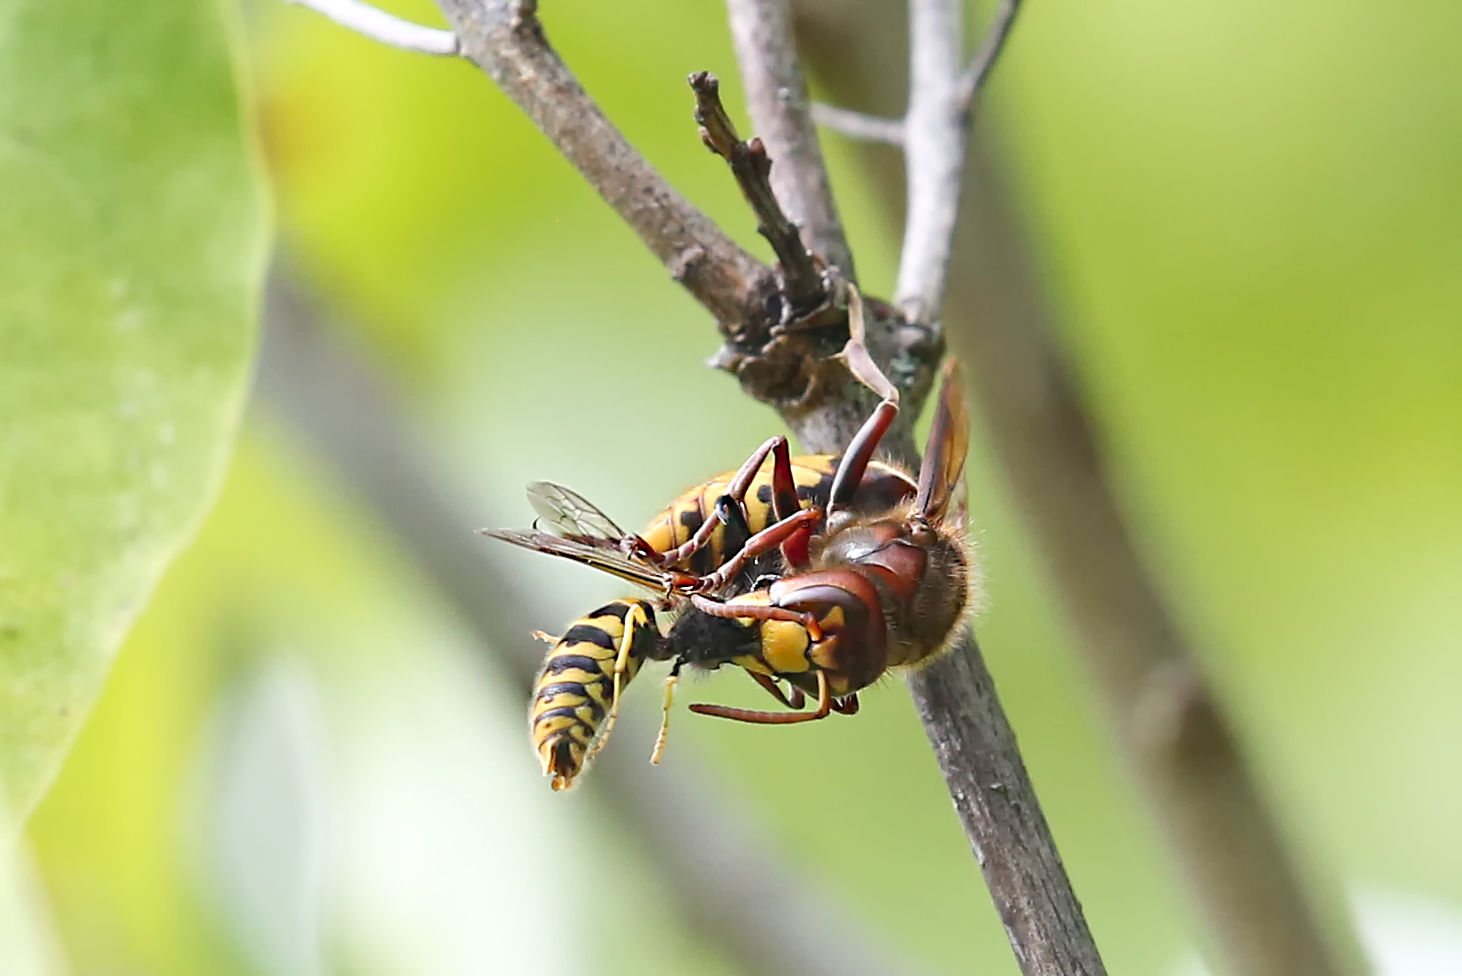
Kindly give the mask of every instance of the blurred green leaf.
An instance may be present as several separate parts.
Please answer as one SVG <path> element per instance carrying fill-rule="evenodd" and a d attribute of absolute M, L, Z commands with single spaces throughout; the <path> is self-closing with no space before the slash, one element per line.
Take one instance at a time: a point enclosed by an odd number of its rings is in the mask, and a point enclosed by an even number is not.
<path fill-rule="evenodd" d="M 0 799 L 18 821 L 35 806 L 98 692 L 114 652 L 167 564 L 192 535 L 218 483 L 232 443 L 253 350 L 257 299 L 266 244 L 262 192 L 241 122 L 222 5 L 200 0 L 152 0 L 128 4 L 98 4 L 77 0 L 3 0 L 0 5 L 0 249 L 7 256 L 0 266 Z"/>

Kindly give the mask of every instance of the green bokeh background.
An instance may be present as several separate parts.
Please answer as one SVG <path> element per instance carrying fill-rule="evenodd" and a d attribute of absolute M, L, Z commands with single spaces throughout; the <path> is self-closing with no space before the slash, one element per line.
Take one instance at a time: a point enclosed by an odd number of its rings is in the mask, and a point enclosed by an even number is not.
<path fill-rule="evenodd" d="M 1089 395 L 1134 531 L 1209 667 L 1304 858 L 1347 886 L 1462 906 L 1462 431 L 1462 78 L 1456 59 L 1462 8 L 1448 0 L 1398 4 L 1036 0 L 1028 5 L 988 99 L 1073 362 Z M 678 925 L 653 871 L 600 816 L 589 793 L 550 796 L 523 741 L 522 704 L 503 691 L 470 638 L 370 517 L 268 411 L 257 406 L 222 500 L 194 548 L 174 567 L 128 647 L 57 787 L 31 823 L 32 887 L 58 951 L 76 973 L 580 973 L 583 961 L 546 949 L 567 918 L 588 918 L 605 973 L 730 972 Z M 686 485 L 731 466 L 780 425 L 701 361 L 715 350 L 712 323 L 475 68 L 379 48 L 299 9 L 261 2 L 250 8 L 255 85 L 285 255 L 397 382 L 405 405 L 483 523 L 526 523 L 521 484 L 542 477 L 576 486 L 629 524 L 645 519 Z M 892 683 L 869 694 L 859 718 L 776 732 L 680 718 L 670 762 L 697 762 L 745 798 L 781 858 L 822 885 L 850 918 L 930 972 L 1017 972 L 905 693 Z M 990 592 L 981 639 L 1111 973 L 1171 974 L 1190 944 L 1180 895 L 1101 726 L 1068 633 L 977 428 L 970 495 Z M 735 65 L 719 3 L 552 1 L 542 12 L 555 45 L 628 136 L 688 195 L 760 251 L 734 185 L 696 138 L 683 76 L 706 67 L 730 81 Z M 826 146 L 867 289 L 887 293 L 897 252 L 849 147 L 834 137 Z M 586 572 L 504 552 L 539 587 L 548 631 L 616 589 Z M 740 682 L 716 675 L 696 690 L 713 699 L 742 700 Z M 658 695 L 636 686 L 628 707 L 652 713 Z M 437 23 L 427 2 L 389 7 Z"/>

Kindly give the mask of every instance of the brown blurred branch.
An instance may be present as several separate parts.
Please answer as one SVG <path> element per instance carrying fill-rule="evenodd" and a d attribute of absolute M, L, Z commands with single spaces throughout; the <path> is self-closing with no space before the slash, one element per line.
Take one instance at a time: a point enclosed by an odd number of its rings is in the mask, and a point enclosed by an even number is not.
<path fill-rule="evenodd" d="M 533 598 L 492 556 L 493 550 L 471 531 L 475 525 L 500 523 L 481 510 L 466 511 L 436 471 L 375 371 L 335 331 L 324 327 L 301 290 L 276 272 L 267 298 L 265 343 L 256 386 L 265 404 L 283 418 L 309 449 L 327 463 L 339 481 L 356 492 L 475 635 L 494 668 L 509 676 L 526 700 L 541 660 L 541 649 L 526 637 L 537 621 Z M 608 749 L 602 754 L 588 783 L 658 872 L 690 927 L 746 973 L 774 976 L 880 976 L 913 971 L 867 937 L 866 932 L 764 852 L 773 846 L 747 829 L 754 818 L 694 772 L 694 761 L 653 768 L 632 749 Z M 636 717 L 624 714 L 620 736 L 635 738 Z M 653 736 L 646 726 L 636 738 L 648 743 Z"/>
<path fill-rule="evenodd" d="M 952 341 L 971 370 L 982 417 L 1011 489 L 1063 605 L 1127 760 L 1174 855 L 1222 969 L 1236 976 L 1337 976 L 1365 970 L 1357 940 L 1339 908 L 1316 908 L 1246 760 L 1235 734 L 1134 545 L 1101 459 L 1097 439 L 1071 372 L 1053 338 L 1056 330 L 1021 232 L 988 158 L 978 153 L 963 177 L 968 201 L 953 242 L 960 272 L 952 278 L 945 314 Z M 883 58 L 897 24 L 885 5 L 837 0 L 796 0 L 808 63 L 841 102 L 883 112 L 900 67 Z M 867 158 L 881 175 L 873 180 L 892 213 L 898 211 L 897 176 L 886 154 L 874 149 Z"/>
<path fill-rule="evenodd" d="M 737 333 L 764 316 L 765 295 L 772 287 L 770 269 L 754 258 L 668 184 L 610 122 L 549 44 L 532 2 L 500 0 L 438 0 L 460 42 L 463 55 L 481 68 L 529 117 L 686 288 L 713 314 L 725 333 Z"/>

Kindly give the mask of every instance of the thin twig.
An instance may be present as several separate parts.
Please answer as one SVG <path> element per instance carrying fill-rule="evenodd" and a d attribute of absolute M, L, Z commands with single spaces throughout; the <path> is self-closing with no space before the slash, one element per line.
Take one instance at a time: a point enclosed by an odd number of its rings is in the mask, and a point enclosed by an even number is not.
<path fill-rule="evenodd" d="M 1192 648 L 1175 623 L 1128 533 L 1074 380 L 1053 336 L 1061 333 L 1036 277 L 1028 247 L 985 155 L 976 151 L 963 178 L 968 211 L 955 232 L 959 274 L 952 278 L 944 314 L 952 341 L 970 371 L 982 418 L 1014 501 L 1031 531 L 1114 729 L 1118 747 L 1146 795 L 1223 971 L 1238 976 L 1341 976 L 1363 971 L 1362 952 L 1331 885 L 1321 885 L 1317 906 L 1245 760 L 1233 729 L 1197 667 Z M 822 41 L 805 49 L 811 68 L 842 103 L 877 104 L 898 80 L 892 71 L 849 70 L 876 63 L 896 25 L 888 7 L 859 8 L 833 0 L 798 0 L 799 27 Z M 886 170 L 870 183 L 896 211 L 898 173 Z M 869 153 L 867 163 L 878 168 L 883 157 Z M 1319 882 L 1312 864 L 1302 874 Z"/>
<path fill-rule="evenodd" d="M 803 315 L 817 308 L 827 298 L 824 282 L 794 223 L 785 215 L 773 191 L 769 178 L 772 167 L 761 139 L 742 142 L 720 99 L 718 79 L 708 72 L 702 71 L 690 75 L 689 83 L 696 96 L 695 118 L 704 144 L 728 163 L 746 200 L 759 220 L 758 230 L 769 242 L 781 263 L 790 310 L 793 315 Z"/>
<path fill-rule="evenodd" d="M 314 10 L 341 25 L 372 40 L 410 52 L 438 56 L 454 56 L 460 53 L 460 47 L 456 36 L 452 31 L 427 27 L 404 20 L 359 0 L 286 0 L 299 5 Z"/>
<path fill-rule="evenodd" d="M 735 334 L 766 316 L 765 296 L 774 286 L 772 271 L 748 253 L 666 182 L 604 115 L 549 44 L 532 4 L 493 0 L 437 0 L 460 41 L 463 54 L 482 69 L 518 105 L 700 303 L 715 316 L 724 334 Z"/>
<path fill-rule="evenodd" d="M 884 118 L 820 103 L 814 103 L 812 107 L 813 118 L 817 124 L 835 131 L 852 139 L 901 146 L 904 138 L 904 123 L 902 119 Z"/>
<path fill-rule="evenodd" d="M 433 469 L 421 444 L 414 439 L 381 380 L 338 336 L 342 330 L 323 328 L 299 291 L 276 274 L 269 293 L 266 338 L 257 384 L 263 400 L 366 503 L 476 636 L 481 649 L 527 698 L 543 651 L 526 635 L 543 621 L 529 609 L 535 601 L 471 530 L 484 522 L 502 524 L 480 510 L 466 511 Z M 769 842 L 748 829 L 755 818 L 695 771 L 699 764 L 689 760 L 651 768 L 642 751 L 612 748 L 604 751 L 588 778 L 587 789 L 601 797 L 621 828 L 636 839 L 647 862 L 660 873 L 687 925 L 745 972 L 777 976 L 884 976 L 912 971 L 867 936 L 867 926 L 858 926 L 768 855 Z M 650 742 L 650 731 L 625 714 L 617 740 Z"/>
<path fill-rule="evenodd" d="M 962 26 L 960 13 L 962 4 L 954 0 L 909 0 L 910 58 L 910 83 L 904 142 L 907 175 L 905 228 L 894 301 L 911 321 L 936 320 L 948 269 L 965 158 L 967 126 L 959 101 Z"/>
<path fill-rule="evenodd" d="M 1000 55 L 1014 25 L 1022 0 L 1002 0 L 991 26 L 987 31 L 980 46 L 960 80 L 958 99 L 961 110 L 968 113 L 971 109 L 976 98 L 983 87 Z"/>
<path fill-rule="evenodd" d="M 1029 976 L 1103 976 L 1105 971 L 1023 763 L 1014 736 L 972 633 L 967 635 L 953 653 L 910 678 L 910 686 L 968 838 L 985 877 L 1022 971 Z M 964 132 L 954 101 L 960 63 L 957 14 L 946 8 L 940 21 L 924 3 L 926 23 L 914 25 L 931 37 L 941 24 L 954 40 L 945 53 L 941 86 L 943 98 L 932 110 L 927 102 L 909 116 L 910 125 L 955 122 L 956 137 Z M 962 138 L 951 147 L 949 133 L 941 140 L 925 132 L 920 150 L 944 152 L 942 165 L 955 168 L 940 185 L 926 190 L 920 204 L 932 208 L 940 204 L 936 191 L 953 179 L 956 189 L 964 156 Z M 832 452 L 844 450 L 857 422 L 840 414 L 837 421 L 801 435 L 805 449 Z M 887 445 L 894 457 L 906 463 L 917 461 L 910 438 L 900 436 Z M 752 117 L 759 132 L 775 124 L 758 113 L 783 111 L 780 102 L 752 103 Z M 952 236 L 954 206 L 945 198 L 949 211 L 942 233 Z M 932 313 L 937 309 L 937 290 L 919 307 Z M 760 57 L 755 50 L 737 47 L 743 62 Z M 942 280 L 944 268 L 929 268 L 931 280 Z M 779 50 L 790 38 L 767 42 Z"/>
<path fill-rule="evenodd" d="M 822 157 L 805 83 L 798 63 L 787 0 L 727 0 L 729 20 L 753 126 L 776 165 L 770 178 L 778 200 L 801 229 L 809 250 L 837 268 L 845 278 L 856 283 L 855 270 Z"/>

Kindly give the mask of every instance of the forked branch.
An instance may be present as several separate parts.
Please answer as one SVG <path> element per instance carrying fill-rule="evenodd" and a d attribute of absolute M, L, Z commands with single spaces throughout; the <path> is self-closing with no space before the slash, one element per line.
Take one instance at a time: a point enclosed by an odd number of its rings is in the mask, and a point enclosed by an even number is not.
<path fill-rule="evenodd" d="M 785 326 L 765 318 L 777 285 L 772 274 L 666 185 L 603 116 L 549 46 L 532 1 L 439 0 L 465 55 L 491 75 L 717 319 L 728 341 L 719 364 L 738 373 L 747 389 L 777 405 L 807 450 L 840 452 L 867 414 L 866 392 L 828 359 L 846 336 L 846 312 L 835 293 L 815 312 Z M 1024 972 L 1031 976 L 1095 976 L 1104 972 L 973 637 L 943 663 L 927 669 L 914 683 L 916 700 Z M 963 159 L 964 108 L 958 45 L 958 16 L 952 1 L 912 0 L 916 41 L 941 44 L 914 79 L 938 77 L 938 83 L 913 97 L 904 131 L 912 181 L 917 169 L 921 197 L 913 196 L 898 290 L 903 313 L 872 301 L 869 342 L 915 415 L 943 347 L 936 316 L 947 267 L 958 182 Z M 753 122 L 776 166 L 770 170 L 751 153 L 742 184 L 778 249 L 788 278 L 782 304 L 794 307 L 808 280 L 798 250 L 789 246 L 788 225 L 798 224 L 804 249 L 853 278 L 853 265 L 830 189 L 797 57 L 786 0 L 730 0 L 731 22 Z M 734 132 L 713 109 L 704 115 L 709 140 L 736 155 Z M 906 421 L 884 441 L 905 462 L 916 460 Z"/>
<path fill-rule="evenodd" d="M 1022 0 L 1001 0 L 1000 7 L 980 46 L 960 80 L 958 98 L 961 109 L 968 115 L 1000 55 L 1015 23 Z"/>
<path fill-rule="evenodd" d="M 775 286 L 771 270 L 735 243 L 733 239 L 669 185 L 610 122 L 549 44 L 533 3 L 526 0 L 439 0 L 460 54 L 482 68 L 529 117 L 695 298 L 712 313 L 727 336 L 766 326 L 766 296 Z M 403 40 L 412 26 L 354 0 L 307 0 L 307 5 L 337 17 L 348 26 L 388 44 Z"/>
<path fill-rule="evenodd" d="M 791 317 L 804 315 L 816 309 L 827 298 L 824 282 L 794 223 L 786 216 L 776 198 L 769 177 L 773 166 L 759 137 L 742 142 L 720 99 L 718 79 L 710 73 L 703 71 L 690 75 L 689 83 L 696 96 L 695 118 L 705 145 L 728 163 L 745 198 L 759 220 L 758 231 L 769 241 L 781 264 Z"/>
<path fill-rule="evenodd" d="M 911 690 L 962 822 L 1022 970 L 1028 976 L 1105 976 L 1102 961 L 1059 855 L 1011 729 L 972 632 L 948 655 L 910 678 Z M 904 133 L 910 157 L 910 180 L 938 178 L 919 189 L 919 219 L 911 213 L 904 262 L 920 274 L 914 286 L 899 285 L 907 322 L 935 327 L 956 205 L 940 193 L 958 185 L 963 159 L 964 116 L 957 103 L 960 72 L 959 22 L 955 4 L 913 0 L 916 36 L 943 46 L 921 70 L 928 77 L 939 71 L 937 90 L 913 99 Z M 837 415 L 811 438 L 803 434 L 804 448 L 840 453 L 854 433 L 856 418 Z M 775 115 L 800 112 L 796 103 L 770 99 L 751 103 L 753 121 L 758 131 L 798 128 Z M 908 437 L 887 443 L 898 459 L 912 466 L 918 461 Z M 738 44 L 743 73 L 755 70 L 760 51 Z M 785 6 L 768 0 L 731 0 L 733 25 L 742 7 Z M 789 32 L 762 41 L 773 50 L 783 51 L 793 43 Z M 910 234 L 921 239 L 912 256 L 907 250 Z M 791 181 L 796 186 L 816 185 L 807 175 Z"/>
<path fill-rule="evenodd" d="M 728 0 L 729 21 L 753 126 L 777 165 L 772 175 L 772 185 L 778 199 L 794 221 L 800 224 L 809 249 L 839 270 L 845 279 L 857 283 L 853 257 L 845 236 L 812 119 L 810 102 L 790 26 L 790 11 L 786 0 Z"/>

